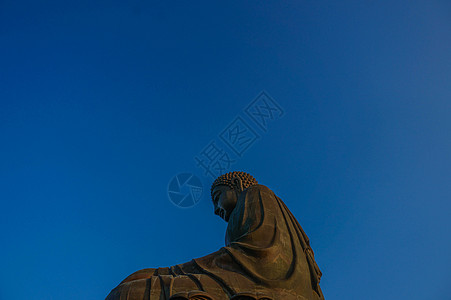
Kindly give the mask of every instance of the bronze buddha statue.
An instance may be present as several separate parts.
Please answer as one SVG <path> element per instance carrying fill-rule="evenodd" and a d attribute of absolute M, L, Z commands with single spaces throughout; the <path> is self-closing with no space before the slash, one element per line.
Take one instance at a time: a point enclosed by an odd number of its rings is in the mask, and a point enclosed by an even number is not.
<path fill-rule="evenodd" d="M 295 218 L 283 202 L 267 187 L 259 184 L 251 175 L 243 172 L 231 172 L 218 177 L 212 184 L 211 193 L 215 214 L 228 222 L 225 246 L 215 252 L 200 258 L 193 259 L 189 262 L 169 267 L 144 269 L 130 275 L 111 291 L 105 300 L 166 299 L 174 300 L 189 299 L 208 300 L 243 299 L 277 300 L 281 299 L 294 300 L 324 300 L 319 284 L 321 273 L 314 259 L 313 252 L 310 247 L 308 238 Z"/>

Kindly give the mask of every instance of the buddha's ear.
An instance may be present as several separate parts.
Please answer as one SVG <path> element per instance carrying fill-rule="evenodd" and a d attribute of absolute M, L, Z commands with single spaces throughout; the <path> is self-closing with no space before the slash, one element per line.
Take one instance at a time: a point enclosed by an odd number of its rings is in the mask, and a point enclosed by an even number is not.
<path fill-rule="evenodd" d="M 243 190 L 243 187 L 241 178 L 237 176 L 236 176 L 231 179 L 232 185 L 233 185 L 235 190 L 237 190 L 240 194 Z"/>

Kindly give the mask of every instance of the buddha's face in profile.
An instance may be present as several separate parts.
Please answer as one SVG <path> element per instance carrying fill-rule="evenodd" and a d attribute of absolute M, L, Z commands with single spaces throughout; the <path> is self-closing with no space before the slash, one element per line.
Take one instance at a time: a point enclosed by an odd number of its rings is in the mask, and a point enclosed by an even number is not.
<path fill-rule="evenodd" d="M 219 216 L 227 222 L 229 221 L 230 216 L 236 205 L 239 193 L 234 189 L 228 186 L 224 185 L 218 185 L 213 189 L 212 198 L 214 206 L 214 213 Z"/>

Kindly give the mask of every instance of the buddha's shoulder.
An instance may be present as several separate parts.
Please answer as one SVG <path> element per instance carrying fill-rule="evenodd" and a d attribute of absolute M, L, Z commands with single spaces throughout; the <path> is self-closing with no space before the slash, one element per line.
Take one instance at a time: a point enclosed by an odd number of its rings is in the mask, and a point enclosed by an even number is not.
<path fill-rule="evenodd" d="M 253 185 L 247 188 L 245 191 L 250 192 L 256 192 L 267 193 L 273 195 L 274 195 L 274 192 L 266 186 L 265 185 L 257 184 L 255 185 Z"/>

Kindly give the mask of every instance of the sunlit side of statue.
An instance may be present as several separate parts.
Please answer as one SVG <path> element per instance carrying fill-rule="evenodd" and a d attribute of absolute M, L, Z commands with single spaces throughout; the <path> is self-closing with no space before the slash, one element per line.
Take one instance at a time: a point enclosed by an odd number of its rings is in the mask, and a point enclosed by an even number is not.
<path fill-rule="evenodd" d="M 161 300 L 166 299 L 196 299 L 200 300 L 247 299 L 276 300 L 280 299 L 317 300 L 324 299 L 319 284 L 321 273 L 314 259 L 313 252 L 310 247 L 308 238 L 295 218 L 283 202 L 267 187 L 259 184 L 251 175 L 243 172 L 232 172 L 219 176 L 212 184 L 211 193 L 214 206 L 214 212 L 228 223 L 225 240 L 225 246 L 217 251 L 201 258 L 194 259 L 189 262 L 170 267 L 145 269 L 136 272 L 126 278 L 107 296 L 107 300 L 124 299 L 132 300 L 139 299 Z"/>

